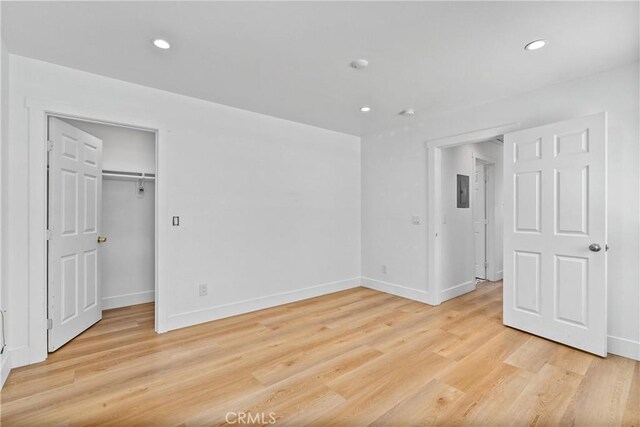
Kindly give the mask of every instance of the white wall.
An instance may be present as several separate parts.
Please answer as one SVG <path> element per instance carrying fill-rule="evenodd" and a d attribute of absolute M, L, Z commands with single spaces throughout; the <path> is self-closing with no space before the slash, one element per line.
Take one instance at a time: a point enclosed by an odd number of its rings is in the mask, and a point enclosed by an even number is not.
<path fill-rule="evenodd" d="M 406 127 L 400 130 L 364 137 L 362 143 L 362 265 L 363 284 L 373 288 L 426 302 L 427 280 L 426 252 L 427 248 L 426 223 L 426 151 L 420 142 L 420 137 L 409 138 L 413 133 L 411 128 Z M 419 225 L 413 224 L 413 216 L 418 216 L 420 221 Z M 383 272 L 383 264 L 387 268 Z"/>
<path fill-rule="evenodd" d="M 109 239 L 101 248 L 102 281 L 101 285 L 103 310 L 154 301 L 155 285 L 155 234 L 155 185 L 152 180 L 145 183 L 143 196 L 139 197 L 137 180 L 125 180 L 103 177 L 102 186 L 102 235 Z M 103 140 L 103 170 L 155 173 L 155 133 L 134 129 L 76 120 L 63 119 L 68 123 Z"/>
<path fill-rule="evenodd" d="M 422 292 L 426 291 L 426 251 L 424 222 L 418 227 L 410 225 L 410 215 L 426 216 L 426 140 L 519 122 L 521 129 L 603 111 L 608 111 L 609 159 L 609 256 L 608 285 L 610 352 L 640 351 L 640 235 L 639 166 L 639 66 L 635 64 L 580 79 L 562 83 L 457 112 L 445 113 L 408 127 L 385 133 L 366 136 L 362 138 L 362 183 L 363 275 L 372 279 L 390 281 Z M 384 276 L 380 270 L 380 265 L 387 263 L 390 274 Z"/>
<path fill-rule="evenodd" d="M 473 192 L 475 155 L 491 159 L 495 161 L 490 185 L 494 185 L 493 212 L 499 213 L 493 219 L 495 233 L 491 236 L 487 234 L 487 239 L 492 239 L 496 257 L 496 271 L 502 271 L 502 162 L 502 146 L 492 142 L 469 144 L 448 148 L 442 150 L 442 214 L 446 219 L 441 228 L 441 249 L 442 253 L 441 282 L 444 299 L 448 299 L 475 288 L 475 242 L 473 220 L 474 205 Z M 457 188 L 456 174 L 468 175 L 470 180 L 470 208 L 457 208 L 457 200 L 456 196 Z"/>
<path fill-rule="evenodd" d="M 28 209 L 27 162 L 28 117 L 24 97 L 46 99 L 99 111 L 117 112 L 164 124 L 168 130 L 167 138 L 158 155 L 168 162 L 164 175 L 169 217 L 159 217 L 160 227 L 166 227 L 167 265 L 163 267 L 170 288 L 166 297 L 169 329 L 353 286 L 359 283 L 360 269 L 360 140 L 356 137 L 228 107 L 17 56 L 10 55 L 10 135 L 11 165 L 9 173 L 10 222 L 10 304 L 15 318 L 10 331 L 12 354 L 22 354 L 27 342 L 28 319 L 27 266 Z M 209 294 L 203 298 L 198 295 L 198 284 L 209 284 Z M 181 227 L 170 227 L 172 215 L 181 216 Z M 17 363 L 26 363 L 24 356 Z"/>
<path fill-rule="evenodd" d="M 155 186 L 152 181 L 144 184 L 145 191 L 143 197 L 137 197 L 137 182 L 130 180 L 116 180 L 103 178 L 103 203 L 102 232 L 108 239 L 102 248 L 102 299 L 103 309 L 107 309 L 154 301 L 155 279 L 155 248 L 154 244 Z"/>

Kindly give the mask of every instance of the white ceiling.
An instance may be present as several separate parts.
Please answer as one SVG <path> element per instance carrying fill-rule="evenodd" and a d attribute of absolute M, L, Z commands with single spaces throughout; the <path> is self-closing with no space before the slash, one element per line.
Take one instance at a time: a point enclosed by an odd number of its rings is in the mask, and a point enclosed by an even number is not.
<path fill-rule="evenodd" d="M 325 128 L 360 135 L 400 125 L 434 113 L 459 109 L 637 61 L 639 57 L 639 2 L 12 2 L 2 1 L 2 33 L 10 52 L 99 74 Z M 524 52 L 524 44 L 539 37 L 549 39 L 549 45 L 540 51 Z M 174 45 L 170 51 L 160 51 L 149 43 L 153 37 L 165 37 Z M 348 63 L 357 57 L 370 60 L 369 69 L 355 72 Z M 400 117 L 396 113 L 409 107 L 417 109 L 415 118 Z M 360 105 L 372 105 L 372 113 L 359 113 Z"/>

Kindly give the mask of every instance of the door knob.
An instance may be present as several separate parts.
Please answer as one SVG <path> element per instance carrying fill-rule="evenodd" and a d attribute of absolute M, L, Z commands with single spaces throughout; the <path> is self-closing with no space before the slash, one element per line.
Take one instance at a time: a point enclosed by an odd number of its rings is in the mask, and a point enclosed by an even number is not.
<path fill-rule="evenodd" d="M 599 252 L 601 250 L 601 246 L 600 245 L 596 243 L 591 243 L 593 244 L 589 245 L 589 250 L 595 252 Z"/>
<path fill-rule="evenodd" d="M 97 241 L 99 243 L 105 243 L 107 240 L 107 238 L 102 236 L 98 236 Z"/>

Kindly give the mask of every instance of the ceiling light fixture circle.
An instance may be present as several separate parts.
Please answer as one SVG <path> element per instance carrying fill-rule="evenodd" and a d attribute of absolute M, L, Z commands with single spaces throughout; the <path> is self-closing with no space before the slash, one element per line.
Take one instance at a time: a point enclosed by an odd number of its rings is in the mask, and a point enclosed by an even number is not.
<path fill-rule="evenodd" d="M 544 39 L 539 39 L 528 43 L 525 45 L 524 49 L 528 51 L 531 51 L 540 49 L 546 46 L 548 42 Z"/>
<path fill-rule="evenodd" d="M 399 115 L 406 117 L 410 117 L 414 115 L 415 113 L 415 109 L 411 108 L 407 109 L 406 109 L 400 112 Z"/>
<path fill-rule="evenodd" d="M 166 50 L 171 48 L 171 45 L 167 40 L 159 38 L 155 38 L 157 39 L 153 39 L 152 42 L 154 46 L 160 49 Z"/>
<path fill-rule="evenodd" d="M 371 111 L 371 107 L 369 106 L 362 106 L 361 108 L 360 106 L 360 111 L 366 113 Z"/>

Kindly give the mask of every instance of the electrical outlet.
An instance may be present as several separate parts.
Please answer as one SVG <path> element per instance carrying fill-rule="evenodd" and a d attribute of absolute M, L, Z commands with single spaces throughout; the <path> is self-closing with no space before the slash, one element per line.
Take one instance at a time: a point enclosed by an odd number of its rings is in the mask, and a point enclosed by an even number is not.
<path fill-rule="evenodd" d="M 382 274 L 385 274 L 386 276 L 387 272 L 387 267 L 386 265 L 382 265 L 381 268 Z"/>
<path fill-rule="evenodd" d="M 412 216 L 412 224 L 415 225 L 420 225 L 421 221 L 420 222 L 420 217 L 418 216 Z"/>
<path fill-rule="evenodd" d="M 200 284 L 199 287 L 199 296 L 206 296 L 208 293 L 208 285 L 206 284 Z"/>

